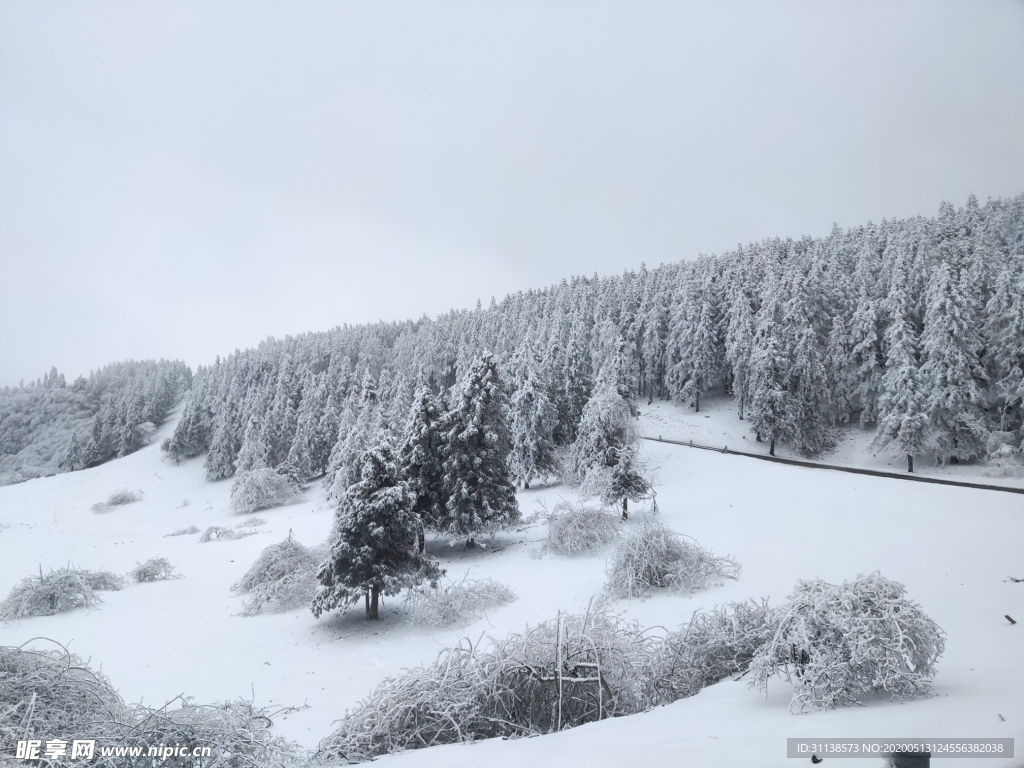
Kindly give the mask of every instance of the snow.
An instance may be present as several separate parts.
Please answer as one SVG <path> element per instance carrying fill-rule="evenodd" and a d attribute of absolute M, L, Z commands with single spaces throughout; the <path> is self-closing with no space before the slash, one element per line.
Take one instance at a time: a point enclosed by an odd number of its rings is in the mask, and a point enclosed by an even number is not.
<path fill-rule="evenodd" d="M 900 582 L 949 635 L 935 682 L 937 697 L 900 704 L 880 700 L 865 707 L 799 716 L 789 714 L 789 689 L 779 680 L 764 698 L 741 682 L 725 681 L 670 706 L 541 738 L 440 747 L 382 758 L 382 765 L 434 767 L 607 765 L 786 766 L 787 737 L 1015 737 L 1024 746 L 1024 621 L 1012 627 L 1003 614 L 1024 618 L 1024 586 L 1006 579 L 1024 577 L 1024 518 L 1021 496 L 813 470 L 647 442 L 645 458 L 657 471 L 659 517 L 720 555 L 731 554 L 744 566 L 739 579 L 690 597 L 666 595 L 613 603 L 616 609 L 648 626 L 677 627 L 698 608 L 754 597 L 781 602 L 799 579 L 818 577 L 837 582 L 875 571 Z M 317 483 L 294 505 L 258 512 L 269 523 L 242 540 L 198 543 L 198 535 L 163 537 L 188 525 L 233 527 L 246 517 L 231 513 L 229 481 L 205 482 L 201 458 L 176 464 L 157 449 L 173 421 L 149 447 L 100 467 L 0 488 L 0 596 L 25 576 L 67 564 L 125 572 L 148 557 L 166 556 L 185 578 L 106 592 L 100 608 L 0 625 L 0 643 L 11 646 L 44 636 L 59 641 L 107 674 L 126 700 L 160 704 L 183 692 L 202 702 L 246 697 L 264 705 L 310 705 L 276 721 L 276 731 L 312 748 L 352 706 L 386 676 L 431 660 L 462 637 L 501 636 L 555 616 L 558 610 L 581 610 L 603 585 L 605 557 L 539 556 L 545 527 L 535 523 L 488 540 L 486 549 L 469 551 L 436 539 L 428 544 L 452 579 L 489 577 L 512 586 L 519 599 L 467 627 L 436 631 L 404 624 L 392 599 L 384 603 L 381 622 L 367 623 L 359 611 L 316 621 L 308 610 L 242 618 L 242 599 L 229 590 L 265 547 L 293 533 L 305 545 L 319 544 L 329 534 L 333 513 Z M 663 403 L 644 408 L 641 431 L 717 445 L 758 449 L 727 401 L 707 400 L 700 413 Z M 885 468 L 889 459 L 867 453 L 859 429 L 847 433 L 829 461 Z M 537 510 L 536 502 L 575 498 L 570 489 L 560 486 L 518 492 L 524 518 Z M 122 487 L 143 492 L 142 501 L 97 514 L 89 508 Z M 957 766 L 1024 766 L 1018 759 L 958 760 Z M 926 472 L 974 479 L 983 467 L 958 466 Z M 877 766 L 878 759 L 848 763 Z"/>
<path fill-rule="evenodd" d="M 640 432 L 645 437 L 688 441 L 714 447 L 728 446 L 731 450 L 768 454 L 768 444 L 757 443 L 749 421 L 739 421 L 737 401 L 730 397 L 708 397 L 701 398 L 701 412 L 695 413 L 693 408 L 659 400 L 649 405 L 641 405 Z M 885 451 L 874 451 L 871 445 L 875 435 L 874 424 L 862 429 L 854 423 L 837 427 L 837 446 L 810 459 L 824 463 L 896 473 L 906 473 L 906 457 Z M 998 476 L 992 467 L 982 460 L 957 464 L 937 465 L 926 454 L 915 456 L 914 471 L 920 476 L 1004 486 L 1024 487 L 1024 477 Z M 779 443 L 776 447 L 776 456 L 804 460 L 809 459 L 791 446 Z"/>

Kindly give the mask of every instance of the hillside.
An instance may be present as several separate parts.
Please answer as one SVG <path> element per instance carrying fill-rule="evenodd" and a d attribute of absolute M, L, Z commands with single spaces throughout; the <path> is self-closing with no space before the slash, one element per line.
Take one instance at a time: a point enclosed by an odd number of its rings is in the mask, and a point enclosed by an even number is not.
<path fill-rule="evenodd" d="M 937 697 L 900 704 L 881 700 L 864 707 L 800 716 L 789 715 L 787 685 L 777 680 L 766 699 L 742 683 L 725 681 L 670 706 L 541 738 L 429 749 L 385 758 L 385 764 L 424 766 L 614 764 L 642 761 L 653 766 L 787 765 L 784 739 L 795 736 L 1024 736 L 1024 667 L 1019 662 L 1019 632 L 1002 615 L 1024 616 L 1024 585 L 1006 581 L 1024 575 L 1019 543 L 1024 536 L 1018 496 L 797 469 L 648 442 L 644 458 L 657 469 L 659 519 L 744 566 L 738 580 L 688 597 L 665 595 L 613 602 L 614 610 L 645 625 L 672 628 L 689 619 L 694 609 L 757 596 L 781 602 L 799 579 L 818 577 L 837 582 L 877 570 L 900 582 L 949 635 L 935 682 Z M 189 525 L 233 527 L 243 519 L 229 510 L 229 483 L 207 483 L 200 459 L 177 464 L 153 445 L 98 467 L 0 488 L 0 591 L 5 593 L 22 577 L 68 564 L 123 572 L 150 556 L 166 556 L 185 577 L 106 593 L 99 608 L 0 625 L 1 644 L 20 644 L 43 636 L 68 645 L 111 678 L 126 700 L 160 704 L 183 692 L 201 702 L 254 697 L 258 704 L 310 706 L 277 719 L 274 730 L 311 748 L 332 730 L 332 724 L 386 676 L 432 660 L 440 650 L 466 637 L 503 636 L 567 610 L 581 610 L 602 587 L 606 557 L 538 556 L 545 529 L 539 522 L 499 535 L 475 553 L 434 538 L 429 546 L 452 578 L 490 576 L 513 587 L 519 599 L 468 626 L 432 632 L 403 624 L 397 604 L 386 601 L 380 622 L 366 622 L 360 611 L 316 621 L 306 610 L 244 618 L 238 615 L 242 601 L 229 590 L 263 548 L 292 532 L 306 544 L 325 540 L 333 514 L 319 486 L 311 486 L 300 503 L 258 513 L 266 522 L 256 535 L 233 541 L 199 543 L 198 535 L 164 536 Z M 558 485 L 517 494 L 525 513 L 573 493 Z M 122 487 L 142 493 L 141 501 L 99 513 L 90 508 Z M 959 765 L 1021 765 L 1021 760 L 962 760 Z M 633 513 L 634 525 L 650 513 Z"/>

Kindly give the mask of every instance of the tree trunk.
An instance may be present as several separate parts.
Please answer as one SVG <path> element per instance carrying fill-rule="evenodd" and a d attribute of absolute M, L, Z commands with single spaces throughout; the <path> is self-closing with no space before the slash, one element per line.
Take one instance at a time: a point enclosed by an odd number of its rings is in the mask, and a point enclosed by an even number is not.
<path fill-rule="evenodd" d="M 621 521 L 625 521 L 628 520 L 628 498 L 624 497 L 622 501 L 622 506 Z"/>
<path fill-rule="evenodd" d="M 775 442 L 776 442 L 774 438 L 773 437 L 770 441 L 770 446 L 769 455 L 771 456 L 775 456 Z"/>
<path fill-rule="evenodd" d="M 425 550 L 425 532 L 423 523 L 421 518 L 417 517 L 416 529 L 417 545 L 417 550 L 421 555 Z"/>
<path fill-rule="evenodd" d="M 368 589 L 364 594 L 365 604 L 365 609 L 367 621 L 371 618 L 370 607 L 370 594 Z"/>
<path fill-rule="evenodd" d="M 913 462 L 913 455 L 908 453 L 907 455 L 908 469 L 907 468 L 908 473 L 914 473 Z"/>
<path fill-rule="evenodd" d="M 762 442 L 762 438 L 760 433 L 758 432 L 756 432 L 756 442 Z"/>
<path fill-rule="evenodd" d="M 370 598 L 368 613 L 368 619 L 373 620 L 379 620 L 379 614 L 378 609 L 379 603 L 380 587 L 375 584 L 372 588 L 372 592 Z"/>
<path fill-rule="evenodd" d="M 529 482 L 530 481 L 526 480 L 524 482 L 524 490 L 528 490 L 530 487 Z"/>
<path fill-rule="evenodd" d="M 700 405 L 700 394 L 698 389 L 695 393 L 695 412 L 699 413 Z"/>

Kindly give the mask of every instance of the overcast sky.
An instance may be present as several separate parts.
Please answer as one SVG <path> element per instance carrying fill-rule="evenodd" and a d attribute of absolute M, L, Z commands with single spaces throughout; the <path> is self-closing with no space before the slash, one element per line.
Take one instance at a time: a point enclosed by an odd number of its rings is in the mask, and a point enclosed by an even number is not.
<path fill-rule="evenodd" d="M 1024 3 L 1018 0 L 952 2 L 568 2 L 305 2 L 0 0 L 0 386 L 37 377 L 54 365 L 71 377 L 116 360 L 169 357 L 197 365 L 265 338 L 369 321 L 430 316 L 580 273 L 609 273 L 717 252 L 766 236 L 826 235 L 831 226 L 936 212 L 940 202 L 1024 193 Z"/>

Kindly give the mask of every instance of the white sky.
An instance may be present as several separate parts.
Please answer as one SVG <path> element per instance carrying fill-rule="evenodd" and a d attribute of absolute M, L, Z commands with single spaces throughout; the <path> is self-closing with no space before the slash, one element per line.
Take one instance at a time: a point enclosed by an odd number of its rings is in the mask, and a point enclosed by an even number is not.
<path fill-rule="evenodd" d="M 1024 4 L 1020 0 L 949 2 L 574 2 L 416 2 L 0 0 L 0 386 L 37 377 L 55 365 L 70 377 L 129 356 L 181 358 L 194 366 L 262 339 L 360 322 L 430 315 L 580 273 L 609 273 L 724 250 L 764 236 L 826 234 L 832 225 L 936 212 L 940 201 L 1024 193 Z"/>

